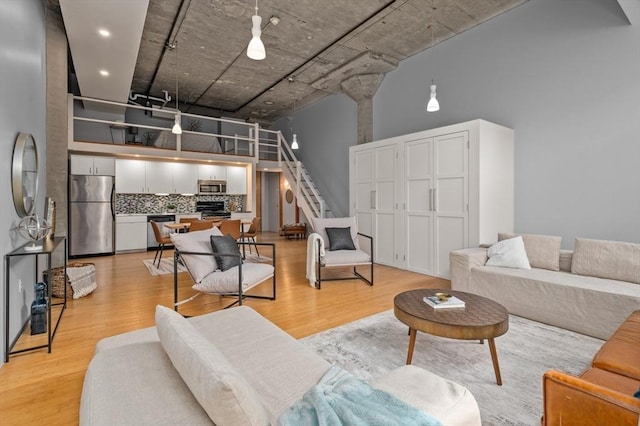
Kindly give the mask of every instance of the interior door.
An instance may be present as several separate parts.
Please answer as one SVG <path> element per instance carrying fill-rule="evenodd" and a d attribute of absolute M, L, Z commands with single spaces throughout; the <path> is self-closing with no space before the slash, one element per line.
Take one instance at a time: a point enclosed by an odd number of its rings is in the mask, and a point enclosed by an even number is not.
<path fill-rule="evenodd" d="M 405 237 L 406 269 L 425 274 L 432 273 L 433 265 L 433 248 L 434 244 L 433 225 L 434 216 L 433 193 L 433 138 L 426 138 L 405 143 L 405 173 L 406 215 Z"/>
<path fill-rule="evenodd" d="M 434 191 L 435 215 L 435 246 L 434 273 L 439 276 L 450 277 L 449 252 L 453 250 L 468 247 L 468 160 L 469 154 L 468 131 L 434 137 L 434 151 L 436 158 L 436 175 Z"/>

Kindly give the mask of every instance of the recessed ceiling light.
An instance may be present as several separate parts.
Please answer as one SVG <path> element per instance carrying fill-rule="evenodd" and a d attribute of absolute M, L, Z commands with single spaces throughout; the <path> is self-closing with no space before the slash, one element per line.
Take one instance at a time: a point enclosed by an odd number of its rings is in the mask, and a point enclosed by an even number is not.
<path fill-rule="evenodd" d="M 263 102 L 267 105 L 272 105 L 275 103 L 272 101 L 268 101 L 270 100 Z"/>
<path fill-rule="evenodd" d="M 98 32 L 101 36 L 106 38 L 111 36 L 111 34 L 109 30 L 103 28 L 99 28 L 101 29 L 98 29 Z"/>
<path fill-rule="evenodd" d="M 99 71 L 100 75 L 105 76 L 103 77 L 109 76 L 109 72 L 108 71 L 103 69 Z"/>

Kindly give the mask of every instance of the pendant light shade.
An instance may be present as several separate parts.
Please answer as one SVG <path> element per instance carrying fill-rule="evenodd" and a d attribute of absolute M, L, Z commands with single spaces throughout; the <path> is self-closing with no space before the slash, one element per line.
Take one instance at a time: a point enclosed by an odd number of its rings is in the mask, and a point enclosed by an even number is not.
<path fill-rule="evenodd" d="M 180 122 L 181 122 L 181 114 L 178 112 L 175 117 L 174 124 L 172 128 L 172 133 L 177 135 L 181 135 L 182 134 L 182 130 Z"/>
<path fill-rule="evenodd" d="M 297 150 L 299 147 L 297 140 L 297 134 L 294 133 L 293 136 L 291 148 L 294 150 Z"/>
<path fill-rule="evenodd" d="M 252 16 L 252 37 L 247 48 L 247 56 L 254 60 L 262 60 L 266 58 L 266 53 L 264 45 L 260 38 L 261 34 L 261 23 L 262 19 L 258 14 L 257 0 L 256 0 L 255 15 Z"/>
<path fill-rule="evenodd" d="M 439 110 L 440 106 L 438 101 L 436 97 L 436 85 L 432 83 L 430 86 L 430 98 L 427 105 L 427 111 L 430 112 L 434 112 Z"/>
<path fill-rule="evenodd" d="M 176 114 L 174 118 L 174 124 L 172 128 L 172 133 L 178 135 L 182 135 L 181 120 L 181 116 L 179 108 L 178 91 L 179 87 L 178 82 L 178 71 L 177 67 L 179 62 L 178 61 L 177 39 L 173 45 L 175 50 L 176 56 L 176 110 Z"/>

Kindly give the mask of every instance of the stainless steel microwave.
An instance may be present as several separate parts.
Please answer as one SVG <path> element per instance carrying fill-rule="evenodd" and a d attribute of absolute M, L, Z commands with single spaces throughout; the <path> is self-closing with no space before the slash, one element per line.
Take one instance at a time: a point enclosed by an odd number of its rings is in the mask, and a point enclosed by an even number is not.
<path fill-rule="evenodd" d="M 226 181 L 218 180 L 198 180 L 198 195 L 217 194 L 223 194 L 227 192 L 227 188 Z"/>

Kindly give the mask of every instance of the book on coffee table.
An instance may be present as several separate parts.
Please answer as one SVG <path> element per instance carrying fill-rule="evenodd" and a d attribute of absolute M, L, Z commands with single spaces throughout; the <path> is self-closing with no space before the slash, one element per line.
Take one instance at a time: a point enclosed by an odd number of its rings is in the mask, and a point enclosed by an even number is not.
<path fill-rule="evenodd" d="M 465 306 L 465 302 L 457 297 L 453 296 L 444 301 L 440 300 L 437 296 L 429 296 L 423 298 L 423 301 L 433 308 L 436 309 L 462 308 L 466 307 Z"/>

